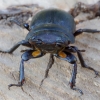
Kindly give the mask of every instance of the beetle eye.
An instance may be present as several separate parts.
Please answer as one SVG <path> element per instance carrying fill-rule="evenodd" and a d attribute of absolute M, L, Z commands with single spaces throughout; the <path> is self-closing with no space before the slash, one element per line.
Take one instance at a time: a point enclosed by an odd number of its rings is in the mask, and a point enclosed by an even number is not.
<path fill-rule="evenodd" d="M 55 45 L 60 48 L 63 46 L 61 45 Z"/>
<path fill-rule="evenodd" d="M 62 47 L 61 43 L 56 43 L 57 48 L 58 47 Z"/>

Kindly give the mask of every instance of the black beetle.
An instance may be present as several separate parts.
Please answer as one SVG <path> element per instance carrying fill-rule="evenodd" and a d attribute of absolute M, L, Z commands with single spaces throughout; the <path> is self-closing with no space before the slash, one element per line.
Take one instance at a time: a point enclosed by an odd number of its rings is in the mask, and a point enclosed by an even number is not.
<path fill-rule="evenodd" d="M 24 82 L 25 79 L 24 74 L 24 61 L 27 61 L 32 58 L 38 58 L 43 56 L 47 53 L 50 53 L 50 59 L 47 68 L 45 72 L 45 76 L 41 83 L 42 84 L 45 78 L 47 78 L 49 70 L 54 62 L 54 56 L 60 59 L 67 61 L 73 65 L 72 75 L 69 84 L 70 82 L 70 85 L 71 89 L 76 90 L 78 90 L 82 95 L 83 93 L 83 92 L 75 87 L 75 82 L 77 71 L 77 66 L 76 62 L 77 60 L 75 56 L 71 53 L 77 53 L 79 59 L 82 66 L 82 67 L 87 68 L 94 71 L 97 77 L 98 73 L 95 69 L 94 69 L 86 65 L 83 58 L 81 54 L 81 52 L 84 52 L 84 50 L 79 50 L 77 47 L 73 46 L 69 46 L 69 44 L 71 44 L 75 43 L 75 37 L 83 32 L 89 32 L 91 33 L 100 32 L 100 31 L 91 29 L 80 29 L 76 31 L 75 29 L 75 25 L 74 18 L 68 13 L 64 11 L 56 9 L 48 9 L 39 12 L 34 16 L 30 25 L 30 27 L 27 23 L 23 25 L 29 32 L 26 37 L 25 40 L 23 40 L 14 45 L 11 49 L 7 51 L 3 51 L 1 50 L 0 52 L 7 53 L 11 53 L 15 50 L 21 45 L 31 48 L 30 50 L 25 50 L 21 57 L 20 70 L 20 78 L 18 84 L 10 84 L 9 87 L 14 86 L 22 86 Z M 16 20 L 15 23 L 17 23 Z"/>

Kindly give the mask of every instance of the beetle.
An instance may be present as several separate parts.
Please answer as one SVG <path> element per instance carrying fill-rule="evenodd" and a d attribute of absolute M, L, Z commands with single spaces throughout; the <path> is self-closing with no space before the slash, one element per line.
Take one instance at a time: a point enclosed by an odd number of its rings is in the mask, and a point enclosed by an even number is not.
<path fill-rule="evenodd" d="M 22 51 L 24 52 L 21 57 L 20 68 L 20 75 L 18 84 L 12 84 L 8 85 L 10 89 L 11 86 L 19 86 L 19 87 L 23 85 L 25 80 L 24 73 L 24 62 L 29 60 L 30 59 L 38 58 L 43 56 L 47 53 L 50 53 L 50 57 L 48 65 L 46 70 L 45 73 L 44 79 L 41 82 L 41 86 L 45 78 L 47 78 L 49 70 L 52 66 L 54 62 L 54 57 L 56 57 L 62 60 L 64 60 L 68 62 L 73 65 L 72 73 L 71 78 L 69 84 L 70 84 L 70 88 L 74 90 L 78 90 L 82 95 L 84 93 L 79 89 L 75 87 L 75 83 L 77 71 L 77 60 L 75 56 L 71 53 L 77 53 L 79 59 L 82 67 L 87 68 L 95 72 L 96 76 L 98 76 L 99 75 L 97 71 L 93 68 L 85 64 L 85 62 L 82 56 L 81 52 L 84 52 L 84 50 L 80 50 L 75 46 L 71 46 L 69 45 L 75 43 L 75 37 L 83 33 L 83 32 L 87 32 L 91 33 L 100 32 L 99 30 L 91 29 L 80 29 L 76 30 L 75 23 L 73 16 L 67 12 L 57 9 L 46 9 L 48 10 L 43 10 L 37 13 L 33 18 L 30 25 L 26 24 L 28 23 L 23 24 L 24 28 L 26 28 L 29 32 L 26 37 L 25 40 L 23 40 L 14 45 L 12 48 L 6 51 L 4 51 L 0 50 L 0 52 L 5 53 L 12 53 L 21 45 L 29 47 L 30 49 Z M 15 20 L 14 22 L 17 24 L 18 24 Z"/>

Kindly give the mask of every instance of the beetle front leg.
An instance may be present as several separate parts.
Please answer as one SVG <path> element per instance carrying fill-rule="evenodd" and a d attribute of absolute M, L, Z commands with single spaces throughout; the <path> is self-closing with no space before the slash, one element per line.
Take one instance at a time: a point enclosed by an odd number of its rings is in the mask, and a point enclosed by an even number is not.
<path fill-rule="evenodd" d="M 75 87 L 76 79 L 77 70 L 77 66 L 76 62 L 77 60 L 75 56 L 70 53 L 66 52 L 63 52 L 63 50 L 60 54 L 59 56 L 59 53 L 56 55 L 55 56 L 60 59 L 67 61 L 72 64 L 73 64 L 73 66 L 71 78 L 69 84 L 70 84 L 70 88 L 74 90 L 79 91 L 81 95 L 83 94 L 82 90 L 79 89 Z M 64 55 L 64 57 L 62 56 L 61 55 Z M 66 54 L 66 58 L 65 56 Z M 63 54 L 61 54 L 61 53 L 62 53 Z"/>
<path fill-rule="evenodd" d="M 74 34 L 75 37 L 83 33 L 84 32 L 92 33 L 96 33 L 100 32 L 100 30 L 94 29 L 78 29 Z"/>
<path fill-rule="evenodd" d="M 13 52 L 21 45 L 29 47 L 31 47 L 31 46 L 28 41 L 23 40 L 21 41 L 16 44 L 10 49 L 6 51 L 4 51 L 0 50 L 0 52 L 5 53 L 12 53 Z"/>
<path fill-rule="evenodd" d="M 24 83 L 25 79 L 24 74 L 24 61 L 28 61 L 29 59 L 34 58 L 42 57 L 44 54 L 45 53 L 40 52 L 39 51 L 37 55 L 37 51 L 29 50 L 24 53 L 23 54 L 21 58 L 20 69 L 19 80 L 18 84 L 12 84 L 8 85 L 9 88 L 13 86 L 21 87 Z"/>
<path fill-rule="evenodd" d="M 10 87 L 14 86 L 21 87 L 24 83 L 25 79 L 24 74 L 24 60 L 22 58 L 20 65 L 20 71 L 18 72 L 20 72 L 19 76 L 20 78 L 18 84 L 12 84 L 8 85 L 9 90 L 10 88 Z"/>

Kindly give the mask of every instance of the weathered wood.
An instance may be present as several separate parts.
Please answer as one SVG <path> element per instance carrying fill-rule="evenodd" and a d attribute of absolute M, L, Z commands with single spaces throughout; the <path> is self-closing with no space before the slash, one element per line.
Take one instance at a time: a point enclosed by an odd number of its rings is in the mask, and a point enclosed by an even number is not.
<path fill-rule="evenodd" d="M 49 72 L 49 75 L 44 81 L 41 88 L 39 89 L 40 84 L 42 79 L 43 79 L 47 66 L 49 59 L 49 54 L 41 58 L 33 59 L 25 63 L 25 75 L 26 81 L 24 85 L 23 84 L 23 89 L 16 87 L 12 87 L 9 91 L 7 86 L 11 83 L 16 83 L 18 82 L 19 72 L 19 64 L 21 59 L 21 55 L 20 51 L 26 48 L 21 46 L 11 55 L 10 54 L 6 54 L 0 53 L 0 100 L 80 100 L 80 98 L 83 100 L 100 100 L 100 77 L 94 78 L 95 74 L 92 71 L 82 68 L 79 61 L 77 62 L 78 64 L 78 69 L 76 82 L 76 86 L 81 89 L 83 90 L 84 94 L 83 96 L 79 97 L 80 94 L 78 92 L 71 90 L 68 84 L 70 79 L 71 73 L 71 65 L 68 63 L 55 58 L 55 62 Z M 80 49 L 85 49 L 86 51 L 87 52 L 82 53 L 85 60 L 88 65 L 94 68 L 99 71 L 100 71 L 100 33 L 91 34 L 85 33 L 81 34 L 83 35 L 77 36 L 75 45 Z M 18 26 L 14 24 L 9 26 L 7 23 L 9 22 L 8 18 L 0 20 L 0 49 L 5 50 L 7 50 L 20 40 L 24 39 L 27 33 L 27 30 L 23 29 L 22 29 Z M 86 28 L 99 29 L 100 31 L 100 20 L 97 18 L 94 19 L 89 21 L 88 20 L 81 23 L 77 25 L 77 29 L 82 28 Z M 34 11 L 32 9 L 32 15 L 42 8 L 36 7 Z M 12 14 L 9 18 L 18 16 L 24 13 L 20 13 L 20 14 L 13 16 Z M 31 22 L 28 18 L 31 18 L 31 16 L 27 18 L 27 22 Z"/>

